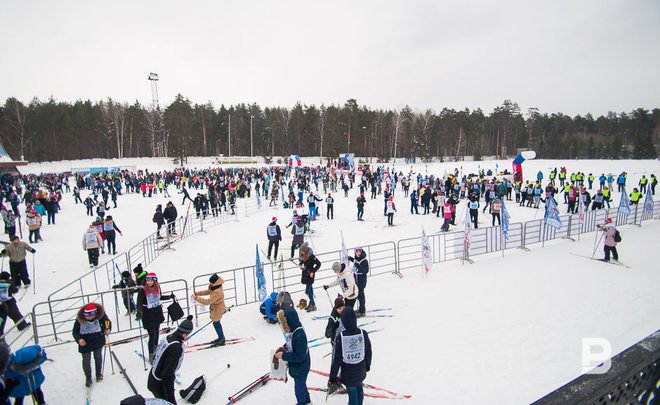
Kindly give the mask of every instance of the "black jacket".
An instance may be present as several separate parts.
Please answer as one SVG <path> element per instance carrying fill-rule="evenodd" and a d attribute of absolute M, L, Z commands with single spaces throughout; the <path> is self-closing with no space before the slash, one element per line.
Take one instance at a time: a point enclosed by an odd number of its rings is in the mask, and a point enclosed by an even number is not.
<path fill-rule="evenodd" d="M 342 338 L 341 334 L 337 336 L 333 350 L 333 356 L 330 374 L 330 381 L 336 380 L 338 374 L 341 368 L 340 378 L 342 383 L 348 387 L 355 386 L 360 386 L 366 377 L 366 373 L 370 370 L 372 355 L 370 340 L 367 331 L 361 331 L 357 326 L 357 321 L 355 313 L 352 308 L 346 306 L 341 315 L 341 321 L 345 329 L 343 336 L 356 336 L 362 333 L 364 338 L 364 358 L 358 364 L 348 364 L 343 361 L 342 344 Z"/>
<path fill-rule="evenodd" d="M 166 221 L 167 219 L 167 222 L 171 222 L 175 221 L 178 215 L 176 208 L 172 205 L 165 208 L 163 212 L 163 216 Z"/>
<path fill-rule="evenodd" d="M 299 261 L 304 266 L 302 272 L 301 283 L 306 285 L 314 283 L 314 278 L 310 275 L 315 272 L 321 267 L 321 263 L 316 256 L 312 254 L 306 261 Z"/>
<path fill-rule="evenodd" d="M 166 337 L 166 341 L 170 343 L 165 349 L 157 360 L 153 360 L 155 364 L 152 367 L 151 373 L 157 380 L 173 384 L 175 379 L 175 373 L 179 365 L 179 363 L 184 353 L 183 344 L 183 339 L 179 333 L 180 332 L 175 332 Z"/>
<path fill-rule="evenodd" d="M 349 260 L 353 262 L 356 268 L 356 283 L 359 288 L 365 288 L 367 283 L 367 278 L 369 271 L 369 264 L 364 251 L 361 251 L 360 254 L 353 257 L 349 257 Z"/>
<path fill-rule="evenodd" d="M 78 346 L 79 353 L 87 353 L 103 347 L 105 343 L 105 331 L 111 329 L 111 323 L 104 310 L 103 305 L 96 303 L 94 303 L 97 309 L 97 314 L 92 322 L 88 322 L 84 316 L 84 307 L 79 310 L 75 321 L 72 333 L 77 345 L 80 339 L 84 339 L 86 343 L 85 346 Z"/>
<path fill-rule="evenodd" d="M 327 322 L 325 333 L 325 337 L 331 339 L 331 343 L 334 345 L 335 340 L 337 333 L 337 331 L 340 325 L 340 314 L 334 307 Z"/>

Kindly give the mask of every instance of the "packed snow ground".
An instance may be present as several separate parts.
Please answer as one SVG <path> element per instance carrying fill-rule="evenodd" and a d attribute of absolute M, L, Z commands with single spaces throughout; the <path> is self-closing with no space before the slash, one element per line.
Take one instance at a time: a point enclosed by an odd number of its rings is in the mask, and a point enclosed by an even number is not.
<path fill-rule="evenodd" d="M 579 242 L 560 240 L 533 246 L 531 253 L 518 250 L 473 258 L 476 264 L 462 266 L 458 261 L 436 264 L 429 278 L 423 279 L 420 270 L 406 271 L 403 281 L 391 275 L 371 277 L 366 291 L 368 308 L 393 307 L 394 318 L 379 318 L 365 329 L 386 329 L 372 336 L 374 360 L 366 382 L 413 396 L 407 403 L 529 403 L 580 375 L 582 337 L 603 337 L 610 340 L 615 354 L 659 329 L 660 301 L 656 288 L 660 279 L 651 252 L 660 236 L 660 222 L 647 222 L 641 227 L 626 226 L 621 229 L 624 239 L 619 248 L 620 257 L 630 269 L 572 256 L 569 252 L 592 255 L 595 234 L 584 235 Z M 233 309 L 222 320 L 227 338 L 254 336 L 256 341 L 187 354 L 180 373 L 184 387 L 201 373 L 211 378 L 231 363 L 231 367 L 211 382 L 200 404 L 217 404 L 269 370 L 269 351 L 284 342 L 278 326 L 263 323 L 256 303 Z M 196 235 L 176 243 L 176 251 L 167 251 L 147 268 L 164 280 L 183 277 L 190 282 L 196 275 L 254 264 L 254 243 L 266 248 L 265 227 L 274 214 L 282 225 L 287 223 L 291 211 L 267 208 L 260 213 L 208 229 L 208 233 Z M 358 190 L 352 189 L 348 200 L 336 192 L 335 221 L 320 220 L 314 223 L 313 244 L 317 252 L 339 249 L 342 230 L 348 247 L 420 236 L 422 226 L 430 233 L 438 232 L 441 222 L 433 216 L 410 216 L 408 199 L 400 192 L 395 196 L 399 210 L 394 219 L 396 227 L 384 229 L 382 196 L 368 202 L 364 223 L 356 222 L 354 199 Z M 90 219 L 69 193 L 65 198 L 56 225 L 42 227 L 43 243 L 36 244 L 36 295 L 30 290 L 19 305 L 25 313 L 55 289 L 90 270 L 80 242 Z M 49 404 L 85 403 L 84 380 L 76 345 L 70 344 L 46 349 L 55 362 L 46 364 L 44 391 Z M 119 197 L 119 207 L 110 211 L 124 235 L 118 237 L 118 251 L 123 252 L 155 230 L 151 218 L 156 205 L 168 201 L 160 195 L 151 199 L 131 194 Z M 637 183 L 642 174 L 659 173 L 659 161 L 529 161 L 524 164 L 525 178 L 534 178 L 540 168 L 547 178 L 550 168 L 566 166 L 569 172 L 578 170 L 596 175 L 628 171 L 629 186 Z M 94 385 L 92 400 L 96 404 L 113 404 L 132 393 L 118 372 L 112 376 L 108 359 L 105 382 Z M 139 348 L 139 342 L 115 347 L 116 353 L 140 392 L 148 397 L 146 372 L 134 350 Z M 295 401 L 292 383 L 272 382 L 246 398 L 243 403 L 289 404 Z M 441 175 L 462 165 L 465 173 L 476 172 L 477 168 L 510 168 L 510 161 L 416 164 L 415 170 Z M 89 165 L 128 165 L 155 170 L 175 167 L 163 159 L 159 161 L 135 160 L 96 162 Z M 508 204 L 513 223 L 542 217 L 543 211 Z M 330 365 L 328 345 L 311 349 L 312 368 L 327 371 Z M 311 320 L 311 314 L 300 312 L 309 339 L 323 335 L 325 321 Z M 47 165 L 30 165 L 23 172 L 58 171 L 87 164 L 64 162 Z M 331 308 L 322 288 L 317 293 L 318 315 L 328 315 Z M 311 373 L 307 385 L 325 387 L 326 379 Z M 212 340 L 214 333 L 210 327 L 195 336 L 197 342 Z M 186 211 L 173 187 L 169 190 L 181 216 Z M 282 252 L 287 253 L 292 238 L 283 227 Z M 313 403 L 323 403 L 326 394 L 311 392 Z M 199 158 L 188 166 L 207 167 L 210 160 Z M 480 214 L 481 227 L 490 225 L 490 215 Z M 345 397 L 334 397 L 328 403 L 345 403 Z M 398 164 L 397 169 L 407 173 L 411 166 Z M 618 205 L 619 193 L 613 193 L 614 206 Z M 366 403 L 389 401 L 366 398 Z M 460 210 L 457 229 L 462 229 Z"/>

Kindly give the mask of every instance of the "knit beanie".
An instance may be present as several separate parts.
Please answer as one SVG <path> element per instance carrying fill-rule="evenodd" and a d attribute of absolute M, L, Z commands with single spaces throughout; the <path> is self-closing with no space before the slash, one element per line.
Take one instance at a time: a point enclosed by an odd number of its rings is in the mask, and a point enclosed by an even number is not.
<path fill-rule="evenodd" d="M 214 275 L 210 276 L 209 281 L 210 284 L 214 284 L 219 278 L 218 274 L 212 274 Z"/>
<path fill-rule="evenodd" d="M 188 334 L 192 332 L 194 328 L 193 322 L 192 321 L 193 317 L 194 316 L 190 315 L 180 323 L 177 329 L 178 332 L 182 333 L 186 333 Z"/>
<path fill-rule="evenodd" d="M 91 303 L 88 303 L 84 308 L 84 315 L 87 316 L 95 316 L 97 313 L 97 308 L 95 304 Z"/>

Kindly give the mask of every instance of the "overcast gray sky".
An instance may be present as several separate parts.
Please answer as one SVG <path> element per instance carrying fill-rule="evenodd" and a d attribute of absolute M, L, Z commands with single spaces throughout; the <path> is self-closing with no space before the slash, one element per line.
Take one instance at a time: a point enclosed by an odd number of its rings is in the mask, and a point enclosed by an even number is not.
<path fill-rule="evenodd" d="M 13 96 L 27 102 L 34 97 L 64 100 L 113 98 L 120 101 L 150 103 L 151 95 L 148 72 L 158 72 L 161 105 L 169 103 L 178 92 L 199 104 L 211 100 L 214 105 L 257 102 L 263 106 L 292 106 L 297 100 L 305 104 L 342 104 L 350 98 L 373 108 L 398 108 L 407 104 L 417 110 L 451 108 L 481 108 L 488 113 L 506 98 L 518 102 L 523 110 L 535 106 L 542 112 L 563 112 L 570 115 L 660 107 L 660 0 L 437 1 L 385 0 L 290 1 L 286 0 L 187 1 L 117 0 L 104 2 L 75 0 L 51 1 L 6 1 L 0 8 L 0 100 Z"/>

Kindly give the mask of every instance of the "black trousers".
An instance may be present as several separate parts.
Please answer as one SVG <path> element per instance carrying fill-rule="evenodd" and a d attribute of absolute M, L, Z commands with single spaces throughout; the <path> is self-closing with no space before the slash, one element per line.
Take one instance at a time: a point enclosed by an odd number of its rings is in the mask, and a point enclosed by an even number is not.
<path fill-rule="evenodd" d="M 98 267 L 99 249 L 97 248 L 93 248 L 91 249 L 87 249 L 88 258 L 89 264 L 91 264 Z"/>
<path fill-rule="evenodd" d="M 174 380 L 168 381 L 164 380 L 159 382 L 149 371 L 148 386 L 148 390 L 152 393 L 156 399 L 162 399 L 171 403 L 175 405 L 177 404 L 175 395 L 174 384 Z"/>
<path fill-rule="evenodd" d="M 3 306 L 5 306 L 7 311 L 7 315 L 16 325 L 18 330 L 21 331 L 29 326 L 24 319 L 23 321 L 23 316 L 19 309 L 17 305 L 16 299 L 12 297 L 12 298 L 7 301 L 3 302 Z"/>
<path fill-rule="evenodd" d="M 268 257 L 270 260 L 272 248 L 274 247 L 274 259 L 276 259 L 278 254 L 279 242 L 280 241 L 269 241 L 268 252 Z"/>
<path fill-rule="evenodd" d="M 611 247 L 606 245 L 604 246 L 605 260 L 609 261 L 610 259 L 610 253 L 611 253 L 614 260 L 618 260 L 618 253 L 616 247 Z"/>
<path fill-rule="evenodd" d="M 82 353 L 82 366 L 86 379 L 91 380 L 92 376 L 91 371 L 91 359 L 92 355 L 94 356 L 95 368 L 96 377 L 98 378 L 101 374 L 102 366 L 102 357 L 103 347 L 100 347 L 91 352 Z"/>
<path fill-rule="evenodd" d="M 27 268 L 26 261 L 25 260 L 18 262 L 9 262 L 10 267 L 10 271 L 11 277 L 15 286 L 20 286 L 21 282 L 27 286 L 31 284 Z"/>
<path fill-rule="evenodd" d="M 106 231 L 105 234 L 108 247 L 108 254 L 115 254 L 116 252 L 116 232 L 114 231 Z"/>
<path fill-rule="evenodd" d="M 46 404 L 43 392 L 42 392 L 41 388 L 37 388 L 32 394 L 33 402 L 39 405 Z M 23 405 L 23 403 L 24 397 L 16 397 L 14 401 L 14 405 Z"/>
<path fill-rule="evenodd" d="M 334 209 L 332 204 L 328 204 L 330 205 L 327 205 L 327 218 L 330 219 L 334 219 Z"/>

